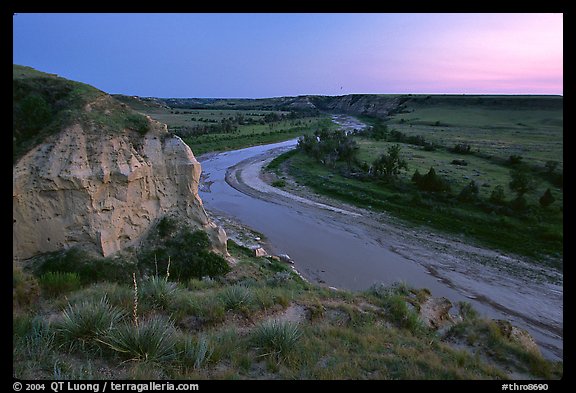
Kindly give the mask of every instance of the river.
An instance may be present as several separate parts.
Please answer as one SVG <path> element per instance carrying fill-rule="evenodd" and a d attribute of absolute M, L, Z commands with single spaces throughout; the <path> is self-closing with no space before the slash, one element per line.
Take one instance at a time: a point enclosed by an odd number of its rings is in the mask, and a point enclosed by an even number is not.
<path fill-rule="evenodd" d="M 432 233 L 396 228 L 366 215 L 289 198 L 263 188 L 250 170 L 257 173 L 262 165 L 281 152 L 294 148 L 296 140 L 198 157 L 203 169 L 202 185 L 199 192 L 206 209 L 215 216 L 230 217 L 266 236 L 270 253 L 287 254 L 294 260 L 296 269 L 309 281 L 338 288 L 353 290 L 364 290 L 376 283 L 390 284 L 399 280 L 417 288 L 428 288 L 434 297 L 445 296 L 454 304 L 459 301 L 470 302 L 481 314 L 497 319 L 504 319 L 528 330 L 540 346 L 544 357 L 560 361 L 563 357 L 562 286 L 545 282 L 537 283 L 524 281 L 520 278 L 507 275 L 500 267 L 496 268 L 477 263 L 468 254 L 478 253 L 475 248 L 441 238 Z M 494 252 L 481 250 L 483 259 L 500 261 L 504 267 L 507 257 Z M 233 188 L 226 180 L 227 171 L 229 177 L 239 178 L 244 186 Z M 231 176 L 231 168 L 236 169 Z"/>

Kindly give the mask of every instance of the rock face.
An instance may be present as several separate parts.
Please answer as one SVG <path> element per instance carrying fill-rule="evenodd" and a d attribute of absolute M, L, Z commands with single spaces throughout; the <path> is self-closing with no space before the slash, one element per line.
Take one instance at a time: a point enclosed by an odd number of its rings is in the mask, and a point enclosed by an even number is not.
<path fill-rule="evenodd" d="M 384 118 L 397 109 L 408 97 L 368 94 L 354 94 L 334 97 L 311 97 L 312 103 L 319 109 L 339 113 L 343 113 L 355 115 L 365 114 Z"/>
<path fill-rule="evenodd" d="M 128 246 L 135 245 L 159 218 L 167 214 L 183 218 L 193 225 L 207 231 L 216 249 L 226 254 L 226 236 L 223 230 L 209 221 L 197 192 L 201 167 L 188 146 L 179 138 L 169 134 L 165 125 L 148 118 L 149 130 L 144 136 L 129 130 L 122 133 L 99 132 L 98 128 L 75 124 L 48 138 L 21 158 L 13 168 L 13 251 L 15 260 L 27 259 L 37 254 L 64 249 L 78 245 L 98 252 L 104 256 L 108 256 Z"/>
<path fill-rule="evenodd" d="M 433 297 L 428 297 L 420 306 L 420 317 L 427 326 L 433 329 L 437 330 L 445 325 L 454 323 L 453 322 L 449 312 L 452 307 L 452 303 L 447 298 L 441 297 L 437 298 Z"/>
<path fill-rule="evenodd" d="M 511 341 L 517 343 L 525 349 L 530 352 L 537 354 L 541 354 L 540 350 L 533 337 L 525 330 L 512 325 L 509 321 L 503 320 L 494 320 L 500 331 L 502 335 Z"/>

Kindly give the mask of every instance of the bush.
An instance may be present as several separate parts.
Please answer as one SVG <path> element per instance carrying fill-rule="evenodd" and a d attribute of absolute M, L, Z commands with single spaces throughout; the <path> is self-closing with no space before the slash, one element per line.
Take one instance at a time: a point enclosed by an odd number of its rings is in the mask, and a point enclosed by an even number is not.
<path fill-rule="evenodd" d="M 77 290 L 81 287 L 81 282 L 77 273 L 49 272 L 40 276 L 39 281 L 41 287 L 43 291 L 47 296 L 52 297 Z"/>
<path fill-rule="evenodd" d="M 261 356 L 271 356 L 279 362 L 288 358 L 291 352 L 293 352 L 302 334 L 302 333 L 297 323 L 275 320 L 264 322 L 257 327 L 252 334 L 251 343 L 261 352 Z"/>
<path fill-rule="evenodd" d="M 473 180 L 465 186 L 460 193 L 457 198 L 460 202 L 472 202 L 478 200 L 479 189 L 476 183 Z"/>
<path fill-rule="evenodd" d="M 274 187 L 281 188 L 282 188 L 286 186 L 286 184 L 285 180 L 279 179 L 280 180 L 276 180 L 270 184 Z"/>
<path fill-rule="evenodd" d="M 463 143 L 461 144 L 455 144 L 454 147 L 450 148 L 449 151 L 453 153 L 460 154 L 470 154 L 471 152 L 471 147 L 469 144 Z"/>
<path fill-rule="evenodd" d="M 127 360 L 154 363 L 161 363 L 175 359 L 176 353 L 175 348 L 176 342 L 174 334 L 175 330 L 172 322 L 160 316 L 155 315 L 146 320 L 143 320 L 136 326 L 130 323 L 126 323 L 116 328 L 110 330 L 101 342 Z"/>
<path fill-rule="evenodd" d="M 520 164 L 523 157 L 519 155 L 510 155 L 508 160 L 508 164 L 511 165 L 515 165 Z"/>
<path fill-rule="evenodd" d="M 550 188 L 549 187 L 539 199 L 539 202 L 542 207 L 547 207 L 555 201 L 555 198 L 552 196 Z"/>
<path fill-rule="evenodd" d="M 185 228 L 176 235 L 169 238 L 163 242 L 163 245 L 142 253 L 139 257 L 139 266 L 141 273 L 161 271 L 166 271 L 170 259 L 170 277 L 181 282 L 187 282 L 192 278 L 215 277 L 223 275 L 229 272 L 230 268 L 226 260 L 221 256 L 208 250 L 211 244 L 207 234 L 201 230 L 197 230 L 192 232 L 187 228 Z"/>
<path fill-rule="evenodd" d="M 25 273 L 19 268 L 13 266 L 13 306 L 18 307 L 30 307 L 38 300 L 40 292 L 37 279 L 31 275 Z"/>
<path fill-rule="evenodd" d="M 104 296 L 99 302 L 85 301 L 75 305 L 70 305 L 63 311 L 62 318 L 56 325 L 57 336 L 61 343 L 72 351 L 78 349 L 83 350 L 97 347 L 100 340 L 119 322 L 126 317 L 126 313 L 122 310 L 109 304 L 108 299 Z"/>
<path fill-rule="evenodd" d="M 131 282 L 131 270 L 127 261 L 122 261 L 122 263 L 118 263 L 108 258 L 93 258 L 85 251 L 78 248 L 72 248 L 63 251 L 48 253 L 44 256 L 44 259 L 35 270 L 35 273 L 40 276 L 49 272 L 76 273 L 83 285 L 96 282 L 109 281 L 122 283 Z"/>
<path fill-rule="evenodd" d="M 173 233 L 176 228 L 176 221 L 166 216 L 165 216 L 160 219 L 160 220 L 157 225 L 157 227 L 158 233 L 161 238 L 164 238 Z"/>
<path fill-rule="evenodd" d="M 418 177 L 413 176 L 413 180 L 418 188 L 422 191 L 435 192 L 446 192 L 450 190 L 449 184 L 443 179 L 436 174 L 433 167 L 431 167 L 428 173 L 425 175 Z"/>
<path fill-rule="evenodd" d="M 526 199 L 524 196 L 520 195 L 510 202 L 510 207 L 513 211 L 518 212 L 523 212 L 527 211 L 528 207 L 528 204 Z"/>
<path fill-rule="evenodd" d="M 145 116 L 137 113 L 127 115 L 125 120 L 125 124 L 126 128 L 130 129 L 139 133 L 143 135 L 147 133 L 149 129 L 148 121 Z"/>
<path fill-rule="evenodd" d="M 498 205 L 504 205 L 505 203 L 505 196 L 504 189 L 501 185 L 497 185 L 491 193 L 489 200 L 492 203 Z"/>

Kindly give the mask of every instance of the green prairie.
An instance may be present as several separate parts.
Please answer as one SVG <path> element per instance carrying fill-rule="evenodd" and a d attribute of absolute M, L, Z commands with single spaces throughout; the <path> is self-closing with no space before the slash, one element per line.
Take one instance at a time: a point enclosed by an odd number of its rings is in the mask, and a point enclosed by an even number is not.
<path fill-rule="evenodd" d="M 375 127 L 387 127 L 386 137 L 377 139 L 366 133 L 358 133 L 352 137 L 358 146 L 352 170 L 343 162 L 336 162 L 333 167 L 323 165 L 302 153 L 279 158 L 278 162 L 286 161 L 282 168 L 297 181 L 319 193 L 365 208 L 393 213 L 410 225 L 424 225 L 443 232 L 457 235 L 486 246 L 531 257 L 535 263 L 543 263 L 561 269 L 563 250 L 563 115 L 562 97 L 502 96 L 418 96 L 406 99 L 386 120 L 365 115 L 357 117 Z M 399 145 L 408 169 L 401 171 L 394 181 L 379 180 L 361 173 L 393 145 Z M 411 181 L 414 172 L 425 174 L 433 167 L 438 176 L 448 183 L 451 191 L 446 195 L 437 195 L 419 191 Z M 527 204 L 520 213 L 511 209 L 517 195 L 510 186 L 512 171 L 522 170 L 530 180 L 530 186 L 523 196 Z M 475 202 L 464 203 L 458 200 L 459 193 L 473 181 L 478 191 Z M 489 201 L 492 194 L 498 186 L 505 192 L 502 206 L 494 206 Z M 540 206 L 540 199 L 548 188 L 555 202 L 546 207 Z M 469 151 L 454 152 L 455 145 L 469 146 Z M 413 144 L 416 136 L 427 143 Z"/>

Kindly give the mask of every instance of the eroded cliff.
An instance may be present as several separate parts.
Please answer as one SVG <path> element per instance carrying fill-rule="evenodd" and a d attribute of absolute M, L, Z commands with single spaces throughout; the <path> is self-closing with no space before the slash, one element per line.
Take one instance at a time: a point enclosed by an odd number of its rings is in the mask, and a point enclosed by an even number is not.
<path fill-rule="evenodd" d="M 226 234 L 209 220 L 198 195 L 198 185 L 201 169 L 190 148 L 179 138 L 169 134 L 165 125 L 146 117 L 143 130 L 103 127 L 101 123 L 86 120 L 73 122 L 52 133 L 25 153 L 13 166 L 13 252 L 15 260 L 22 260 L 43 253 L 79 246 L 108 256 L 128 246 L 136 246 L 149 229 L 165 214 L 186 220 L 189 224 L 207 231 L 215 248 L 226 254 Z M 113 121 L 118 108 L 129 111 L 110 96 L 102 93 L 97 99 L 84 105 L 80 112 L 90 114 L 88 120 L 95 118 L 95 114 Z"/>

